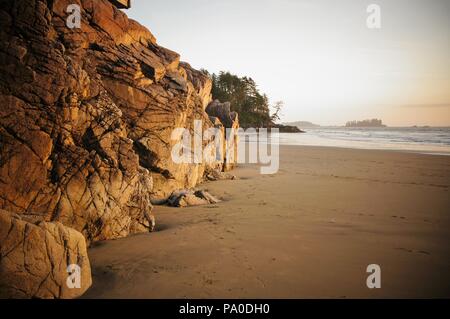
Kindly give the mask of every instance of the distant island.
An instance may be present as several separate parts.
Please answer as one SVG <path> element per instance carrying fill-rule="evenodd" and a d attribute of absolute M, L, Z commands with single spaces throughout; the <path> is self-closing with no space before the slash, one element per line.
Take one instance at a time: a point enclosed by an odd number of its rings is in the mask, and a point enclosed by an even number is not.
<path fill-rule="evenodd" d="M 366 119 L 368 120 L 356 121 L 350 121 L 346 123 L 345 127 L 385 127 L 387 126 L 382 123 L 382 120 L 378 119 Z"/>
<path fill-rule="evenodd" d="M 297 121 L 293 122 L 289 122 L 283 123 L 285 125 L 298 127 L 300 129 L 309 128 L 313 128 L 320 127 L 320 125 L 312 123 L 308 121 Z"/>

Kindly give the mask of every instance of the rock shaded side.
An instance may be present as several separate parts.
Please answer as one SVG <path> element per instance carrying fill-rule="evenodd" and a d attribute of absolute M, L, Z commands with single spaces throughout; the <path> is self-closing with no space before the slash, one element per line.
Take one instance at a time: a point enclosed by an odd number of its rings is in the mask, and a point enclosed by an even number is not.
<path fill-rule="evenodd" d="M 211 122 L 213 123 L 215 127 L 220 129 L 222 133 L 222 140 L 224 141 L 222 151 L 219 153 L 222 154 L 220 161 L 223 163 L 220 167 L 216 167 L 215 171 L 228 171 L 234 168 L 237 162 L 238 148 L 239 139 L 238 138 L 237 131 L 239 128 L 239 121 L 237 112 L 231 112 L 231 106 L 229 102 L 222 103 L 218 100 L 214 100 L 207 105 L 206 111 L 210 117 Z M 211 175 L 208 171 L 207 175 Z"/>
<path fill-rule="evenodd" d="M 210 116 L 218 118 L 223 125 L 228 128 L 232 128 L 238 121 L 238 116 L 236 112 L 232 112 L 231 110 L 231 106 L 230 102 L 226 102 L 222 103 L 218 100 L 214 100 L 207 106 L 206 111 L 208 114 Z"/>
<path fill-rule="evenodd" d="M 82 234 L 75 230 L 65 226 L 58 222 L 54 223 L 42 222 L 35 224 L 25 220 L 15 214 L 0 210 L 0 298 L 74 298 L 82 295 L 92 284 L 91 271 L 86 248 L 85 240 Z M 68 277 L 67 267 L 72 264 L 80 266 L 80 288 L 69 288 L 66 282 Z"/>

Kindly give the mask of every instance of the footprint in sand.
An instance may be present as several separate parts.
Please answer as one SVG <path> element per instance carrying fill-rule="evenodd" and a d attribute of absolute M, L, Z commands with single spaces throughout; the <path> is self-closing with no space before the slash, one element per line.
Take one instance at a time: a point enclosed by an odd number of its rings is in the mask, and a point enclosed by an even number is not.
<path fill-rule="evenodd" d="M 392 215 L 391 217 L 393 218 L 406 219 L 406 218 L 407 217 L 403 216 Z"/>
<path fill-rule="evenodd" d="M 395 249 L 403 251 L 410 253 L 418 253 L 427 255 L 431 255 L 431 253 L 427 251 L 421 250 L 413 250 L 405 248 L 399 247 L 400 248 L 395 248 Z"/>

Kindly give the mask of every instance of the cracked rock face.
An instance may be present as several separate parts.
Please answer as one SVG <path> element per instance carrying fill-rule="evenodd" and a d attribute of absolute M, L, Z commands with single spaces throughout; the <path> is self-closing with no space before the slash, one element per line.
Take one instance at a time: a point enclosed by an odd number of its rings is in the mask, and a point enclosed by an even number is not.
<path fill-rule="evenodd" d="M 212 122 L 205 110 L 211 100 L 211 79 L 181 61 L 179 54 L 159 46 L 150 31 L 131 19 L 106 0 L 54 0 L 5 0 L 0 7 L 0 142 L 0 208 L 44 221 L 58 221 L 83 233 L 89 242 L 126 236 L 131 233 L 150 230 L 152 226 L 150 197 L 167 197 L 173 190 L 193 187 L 203 180 L 207 164 L 175 164 L 171 158 L 171 149 L 180 141 L 171 139 L 172 130 L 179 126 L 193 131 L 195 119 L 202 120 L 204 130 L 221 124 Z M 81 29 L 66 27 L 67 6 L 72 3 L 79 4 L 81 9 Z M 222 170 L 230 166 L 228 162 L 225 166 L 215 164 L 214 169 Z"/>
<path fill-rule="evenodd" d="M 59 223 L 39 222 L 35 224 L 22 219 L 19 215 L 0 210 L 0 298 L 74 298 L 82 295 L 91 285 L 91 271 L 86 249 L 85 239 L 81 233 Z M 67 267 L 73 264 L 79 265 L 79 281 L 69 286 L 67 282 L 68 276 Z"/>
<path fill-rule="evenodd" d="M 211 101 L 211 80 L 203 73 L 180 61 L 180 55 L 159 45 L 149 30 L 132 20 L 106 0 L 3 0 L 0 10 L 0 208 L 19 215 L 24 219 L 11 219 L 14 224 L 21 225 L 35 238 L 26 248 L 28 255 L 33 256 L 33 250 L 52 261 L 59 257 L 43 254 L 51 234 L 69 234 L 71 238 L 80 232 L 89 242 L 123 237 L 133 233 L 153 230 L 155 226 L 151 198 L 166 198 L 176 189 L 192 188 L 205 178 L 205 172 L 215 169 L 221 171 L 231 167 L 233 162 L 224 160 L 225 164 L 188 163 L 176 164 L 171 159 L 172 147 L 180 141 L 171 139 L 174 128 L 185 128 L 193 132 L 195 120 L 202 120 L 202 129 L 224 126 L 217 117 L 209 117 L 206 110 Z M 14 264 L 1 257 L 2 276 L 16 267 L 21 279 L 10 278 L 15 290 L 7 290 L 14 295 L 21 291 L 27 296 L 63 297 L 72 295 L 50 288 L 40 290 L 35 286 L 49 271 L 48 267 L 27 272 L 30 263 L 19 260 Z M 67 8 L 71 4 L 78 4 L 81 9 L 81 28 L 70 29 L 66 26 Z M 16 226 L 8 236 L 28 239 Z M 49 251 L 62 256 L 66 248 L 63 243 L 62 250 Z M 52 284 L 63 285 L 52 276 Z M 2 243 L 2 250 L 12 248 Z M 17 286 L 20 279 L 25 287 Z"/>

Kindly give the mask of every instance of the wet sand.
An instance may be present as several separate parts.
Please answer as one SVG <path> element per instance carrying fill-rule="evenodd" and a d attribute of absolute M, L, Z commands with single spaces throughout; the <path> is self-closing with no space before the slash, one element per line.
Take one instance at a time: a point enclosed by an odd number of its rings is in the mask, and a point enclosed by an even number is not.
<path fill-rule="evenodd" d="M 383 151 L 357 150 L 320 147 L 282 146 L 280 170 L 276 175 L 260 175 L 258 165 L 244 165 L 234 171 L 240 180 L 209 182 L 199 186 L 222 199 L 222 203 L 200 207 L 178 208 L 156 206 L 154 210 L 158 224 L 156 233 L 139 234 L 127 238 L 98 243 L 88 251 L 93 271 L 93 285 L 84 297 L 89 298 L 311 298 L 450 297 L 450 157 Z M 370 264 L 379 264 L 381 268 L 381 289 L 368 289 L 366 285 L 366 267 Z"/>

